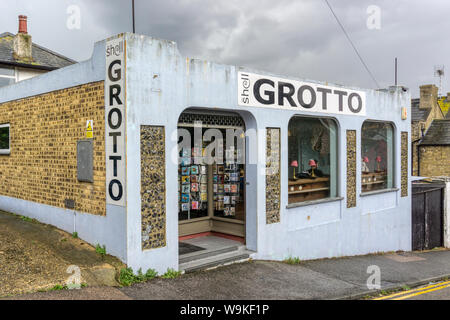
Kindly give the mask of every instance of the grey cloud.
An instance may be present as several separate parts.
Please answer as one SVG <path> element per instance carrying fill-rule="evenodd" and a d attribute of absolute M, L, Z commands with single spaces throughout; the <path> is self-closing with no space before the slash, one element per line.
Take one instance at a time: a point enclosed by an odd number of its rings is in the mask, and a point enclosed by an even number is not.
<path fill-rule="evenodd" d="M 271 1 L 229 0 L 225 1 L 187 0 L 136 0 L 136 24 L 138 33 L 176 41 L 183 55 L 211 60 L 222 63 L 242 65 L 275 73 L 363 87 L 373 88 L 374 84 L 356 56 L 323 0 L 293 0 Z M 418 96 L 418 85 L 437 82 L 433 75 L 433 66 L 439 64 L 450 66 L 449 55 L 450 44 L 444 36 L 450 25 L 447 17 L 450 7 L 449 1 L 430 0 L 426 2 L 418 0 L 329 0 L 368 65 L 382 87 L 394 84 L 393 63 L 395 57 L 399 57 L 399 82 L 411 89 L 413 96 Z M 17 14 L 28 14 L 30 21 L 30 32 L 36 42 L 77 60 L 89 59 L 94 42 L 123 31 L 131 31 L 131 0 L 74 0 L 4 1 L 0 3 L 1 16 L 0 31 L 17 32 Z M 78 4 L 82 12 L 82 30 L 69 30 L 65 27 L 67 16 L 66 9 L 69 4 Z M 369 5 L 378 5 L 381 9 L 381 30 L 369 30 L 366 26 L 367 15 L 366 10 Z M 444 81 L 443 92 L 450 89 L 447 77 Z"/>

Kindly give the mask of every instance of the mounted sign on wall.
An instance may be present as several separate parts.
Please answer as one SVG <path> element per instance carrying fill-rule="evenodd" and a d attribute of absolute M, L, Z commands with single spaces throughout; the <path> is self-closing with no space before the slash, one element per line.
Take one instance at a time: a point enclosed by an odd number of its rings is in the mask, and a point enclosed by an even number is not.
<path fill-rule="evenodd" d="M 87 120 L 86 125 L 86 138 L 91 139 L 93 138 L 93 120 Z"/>
<path fill-rule="evenodd" d="M 106 142 L 106 179 L 107 203 L 121 206 L 125 206 L 125 185 L 126 181 L 125 144 L 125 134 L 126 134 L 125 121 L 125 58 L 126 43 L 122 35 L 116 38 L 108 40 L 106 44 L 106 67 L 105 90 L 105 116 L 106 132 L 105 136 Z"/>
<path fill-rule="evenodd" d="M 242 72 L 238 72 L 238 105 L 242 106 L 265 107 L 287 109 L 325 113 L 366 116 L 366 99 L 365 92 L 335 87 L 320 85 L 313 83 L 284 79 L 270 76 L 264 76 L 251 73 Z"/>

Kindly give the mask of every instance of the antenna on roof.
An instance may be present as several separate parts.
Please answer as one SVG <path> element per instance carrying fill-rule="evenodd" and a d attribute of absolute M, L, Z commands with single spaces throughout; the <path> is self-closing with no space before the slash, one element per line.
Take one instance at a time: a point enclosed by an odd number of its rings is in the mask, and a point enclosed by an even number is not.
<path fill-rule="evenodd" d="M 444 69 L 444 65 L 440 65 L 438 66 L 434 66 L 434 75 L 435 77 L 439 77 L 439 91 L 438 95 L 441 96 L 442 90 L 442 78 L 443 78 L 445 74 Z"/>
<path fill-rule="evenodd" d="M 395 86 L 397 86 L 397 57 L 395 57 Z"/>
<path fill-rule="evenodd" d="M 136 1 L 132 0 L 132 21 L 133 33 L 135 33 L 135 2 Z"/>

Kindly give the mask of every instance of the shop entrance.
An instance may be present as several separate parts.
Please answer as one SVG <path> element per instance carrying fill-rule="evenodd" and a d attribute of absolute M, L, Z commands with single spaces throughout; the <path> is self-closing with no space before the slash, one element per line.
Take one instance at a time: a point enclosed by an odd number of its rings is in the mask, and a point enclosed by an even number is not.
<path fill-rule="evenodd" d="M 178 182 L 179 204 L 178 209 L 180 239 L 205 235 L 227 235 L 241 242 L 245 242 L 245 187 L 246 183 L 245 162 L 245 128 L 243 119 L 239 115 L 232 113 L 222 113 L 188 110 L 179 117 L 178 128 L 179 161 L 178 170 Z"/>

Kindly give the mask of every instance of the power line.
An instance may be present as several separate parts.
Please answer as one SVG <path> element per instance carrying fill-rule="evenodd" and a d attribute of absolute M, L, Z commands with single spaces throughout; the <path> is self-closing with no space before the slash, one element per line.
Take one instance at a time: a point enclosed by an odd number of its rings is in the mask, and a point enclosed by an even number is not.
<path fill-rule="evenodd" d="M 337 22 L 341 28 L 360 60 L 363 65 L 369 74 L 373 81 L 374 81 L 378 88 L 380 88 L 380 86 L 374 76 L 370 70 L 354 44 L 346 31 L 344 27 L 335 13 L 328 1 L 329 0 L 324 0 L 335 18 Z"/>

